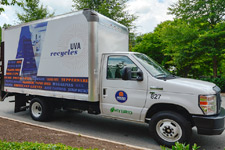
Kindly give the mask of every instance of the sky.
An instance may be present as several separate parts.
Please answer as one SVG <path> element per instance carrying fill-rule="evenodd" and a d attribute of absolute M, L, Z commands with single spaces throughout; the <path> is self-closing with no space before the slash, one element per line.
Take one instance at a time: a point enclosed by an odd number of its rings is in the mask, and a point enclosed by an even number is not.
<path fill-rule="evenodd" d="M 138 34 L 142 34 L 152 32 L 157 25 L 158 24 L 164 21 L 173 19 L 173 16 L 167 14 L 168 11 L 168 7 L 172 4 L 177 2 L 179 0 L 129 0 L 127 3 L 127 9 L 131 14 L 135 14 L 138 18 L 135 22 L 136 27 L 137 25 L 136 33 Z M 72 7 L 73 3 L 72 0 L 65 0 L 61 1 L 57 0 L 40 0 L 40 3 L 47 7 L 50 12 L 55 12 L 55 15 L 59 15 L 70 12 L 72 11 Z M 0 26 L 1 26 L 5 23 L 13 25 L 19 24 L 19 20 L 17 19 L 16 12 L 21 13 L 22 13 L 22 9 L 17 6 L 4 6 L 5 12 L 1 13 L 0 18 Z"/>

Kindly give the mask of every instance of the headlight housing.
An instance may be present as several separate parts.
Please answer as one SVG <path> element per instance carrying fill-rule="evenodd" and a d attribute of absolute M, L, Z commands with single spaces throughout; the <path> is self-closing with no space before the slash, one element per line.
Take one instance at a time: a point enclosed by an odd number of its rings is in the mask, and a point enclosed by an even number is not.
<path fill-rule="evenodd" d="M 216 95 L 200 95 L 199 98 L 199 105 L 205 115 L 213 115 L 217 113 L 217 102 Z"/>

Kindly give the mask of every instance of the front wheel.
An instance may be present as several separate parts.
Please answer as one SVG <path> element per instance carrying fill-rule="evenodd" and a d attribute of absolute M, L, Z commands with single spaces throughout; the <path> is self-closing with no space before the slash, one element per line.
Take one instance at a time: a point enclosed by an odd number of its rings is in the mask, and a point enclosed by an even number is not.
<path fill-rule="evenodd" d="M 175 112 L 169 111 L 161 111 L 163 112 L 156 113 L 151 119 L 150 124 L 149 122 L 150 131 L 154 139 L 161 145 L 167 146 L 170 147 L 176 143 L 174 142 L 186 143 L 188 142 L 191 135 L 192 131 L 191 125 L 189 121 L 181 115 Z"/>

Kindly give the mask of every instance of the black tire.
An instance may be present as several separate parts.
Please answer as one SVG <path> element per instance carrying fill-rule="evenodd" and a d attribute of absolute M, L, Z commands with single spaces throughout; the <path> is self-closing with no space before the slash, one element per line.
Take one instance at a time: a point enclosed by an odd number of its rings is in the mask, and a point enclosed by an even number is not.
<path fill-rule="evenodd" d="M 153 137 L 159 144 L 164 146 L 171 147 L 176 143 L 174 142 L 187 143 L 188 143 L 192 133 L 192 129 L 191 124 L 186 118 L 179 114 L 175 112 L 169 111 L 163 111 L 157 113 L 152 117 L 150 123 L 149 121 L 149 126 L 150 132 Z"/>
<path fill-rule="evenodd" d="M 52 116 L 53 112 L 53 109 L 50 104 L 51 103 L 49 103 L 41 98 L 33 98 L 30 103 L 30 108 L 29 106 L 30 114 L 33 120 L 38 121 L 45 121 L 50 120 L 48 119 Z"/>

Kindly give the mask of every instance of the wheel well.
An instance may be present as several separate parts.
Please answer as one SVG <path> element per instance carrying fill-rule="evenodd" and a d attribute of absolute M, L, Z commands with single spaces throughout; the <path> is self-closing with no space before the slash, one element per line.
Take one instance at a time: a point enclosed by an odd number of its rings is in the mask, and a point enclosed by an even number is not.
<path fill-rule="evenodd" d="M 176 112 L 180 114 L 186 118 L 187 120 L 191 122 L 192 125 L 193 123 L 192 118 L 190 114 L 186 109 L 181 106 L 172 104 L 162 103 L 158 103 L 160 104 L 155 104 L 150 108 L 149 109 L 147 113 L 145 119 L 147 123 L 149 119 L 155 114 L 161 111 L 171 111 Z"/>

